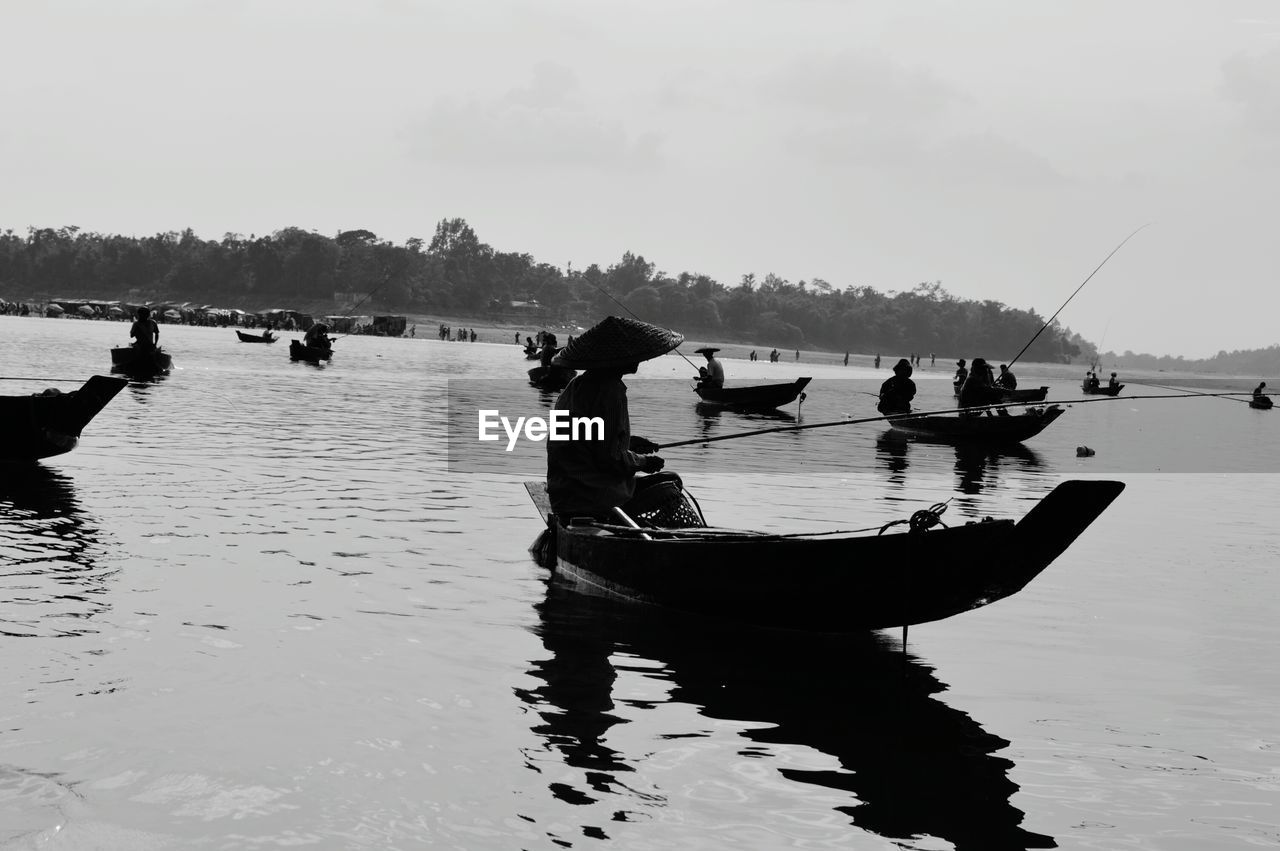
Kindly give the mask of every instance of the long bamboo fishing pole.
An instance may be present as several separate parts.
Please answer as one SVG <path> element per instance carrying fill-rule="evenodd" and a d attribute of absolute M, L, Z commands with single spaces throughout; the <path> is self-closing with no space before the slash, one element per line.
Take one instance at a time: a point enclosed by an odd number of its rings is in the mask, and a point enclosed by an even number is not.
<path fill-rule="evenodd" d="M 628 307 L 610 294 L 606 289 L 594 284 L 590 285 L 604 295 L 638 321 L 644 321 Z M 700 368 L 676 348 L 675 353 L 685 360 L 691 366 L 696 369 Z"/>
<path fill-rule="evenodd" d="M 1040 335 L 1045 330 L 1049 327 L 1061 312 L 1079 292 L 1110 259 L 1116 253 L 1136 234 L 1152 224 L 1146 223 L 1134 231 L 1118 244 L 1074 291 L 1071 295 L 1036 333 L 1009 363 L 1010 369 Z"/>
<path fill-rule="evenodd" d="M 1193 398 L 1228 394 L 1200 394 L 1181 393 L 1174 395 L 1120 396 L 1058 401 L 1050 400 L 1029 405 L 1025 402 L 985 405 L 981 407 L 959 408 L 878 416 L 790 426 L 783 426 L 725 435 L 699 438 L 656 445 L 656 450 L 723 441 L 768 434 L 900 420 L 961 413 L 971 413 L 1015 407 L 1045 407 L 1055 405 L 1073 405 L 1124 400 L 1151 400 Z"/>

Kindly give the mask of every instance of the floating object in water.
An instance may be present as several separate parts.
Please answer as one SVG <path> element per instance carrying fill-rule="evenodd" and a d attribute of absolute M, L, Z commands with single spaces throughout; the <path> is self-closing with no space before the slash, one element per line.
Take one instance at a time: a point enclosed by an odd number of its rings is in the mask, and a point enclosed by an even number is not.
<path fill-rule="evenodd" d="M 1076 453 L 1077 457 L 1092 457 L 1097 453 L 1091 448 L 1083 445 L 1076 448 Z"/>

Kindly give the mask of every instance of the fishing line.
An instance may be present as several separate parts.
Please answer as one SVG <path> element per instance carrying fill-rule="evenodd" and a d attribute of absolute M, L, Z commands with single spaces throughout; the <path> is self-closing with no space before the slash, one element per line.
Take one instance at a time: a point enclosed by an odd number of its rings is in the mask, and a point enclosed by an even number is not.
<path fill-rule="evenodd" d="M 1136 234 L 1150 225 L 1150 222 L 1141 226 L 1130 234 L 1116 246 L 1076 289 L 1072 294 L 1037 332 L 1009 363 L 1010 369 L 1026 351 L 1044 330 L 1048 328 L 1062 311 L 1078 293 L 1111 258 L 1116 253 Z"/>

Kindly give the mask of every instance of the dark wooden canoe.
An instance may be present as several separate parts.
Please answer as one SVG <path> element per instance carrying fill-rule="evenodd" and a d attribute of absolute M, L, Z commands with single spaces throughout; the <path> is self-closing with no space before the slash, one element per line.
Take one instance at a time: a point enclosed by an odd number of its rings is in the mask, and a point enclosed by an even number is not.
<path fill-rule="evenodd" d="M 906 417 L 888 420 L 891 428 L 923 440 L 951 443 L 971 443 L 994 444 L 1021 442 L 1035 436 L 1065 412 L 1055 404 L 1043 409 L 1029 409 L 1026 413 L 1004 416 L 997 414 L 957 415 Z"/>
<path fill-rule="evenodd" d="M 1262 410 L 1270 410 L 1273 406 L 1273 401 L 1269 396 L 1262 395 L 1253 397 L 1248 401 L 1251 408 Z"/>
<path fill-rule="evenodd" d="M 276 342 L 279 338 L 275 336 L 268 336 L 267 334 L 259 335 L 248 334 L 238 330 L 236 332 L 240 342 L 251 343 L 262 343 L 267 344 Z"/>
<path fill-rule="evenodd" d="M 300 360 L 315 363 L 332 358 L 332 349 L 326 349 L 304 345 L 295 339 L 290 341 L 290 359 L 296 361 Z"/>
<path fill-rule="evenodd" d="M 77 446 L 82 429 L 129 383 L 126 378 L 93 376 L 77 390 L 66 393 L 49 392 L 20 396 L 0 396 L 0 462 L 28 462 L 69 452 Z"/>
<path fill-rule="evenodd" d="M 1009 390 L 1003 390 L 1003 401 L 1007 403 L 1036 403 L 1041 402 L 1047 397 L 1049 386 L 1042 386 L 1037 388 L 1033 388 Z M 954 395 L 958 399 L 960 395 L 961 386 L 953 383 Z"/>
<path fill-rule="evenodd" d="M 539 540 L 555 554 L 555 569 L 582 590 L 716 618 L 762 626 L 820 632 L 860 632 L 936 621 L 990 604 L 1018 592 L 1055 559 L 1106 509 L 1125 487 L 1120 481 L 1065 481 L 1042 499 L 1021 521 L 993 520 L 925 531 L 821 537 L 788 537 L 710 529 L 662 530 L 591 524 L 563 526 L 551 515 L 543 481 L 525 484 L 548 524 L 549 541 Z"/>
<path fill-rule="evenodd" d="M 112 363 L 112 372 L 123 374 L 133 377 L 148 377 L 170 373 L 172 366 L 172 357 L 161 348 L 141 349 L 130 346 L 111 349 Z"/>
<path fill-rule="evenodd" d="M 1090 385 L 1088 381 L 1082 381 L 1082 392 L 1088 395 L 1093 395 L 1116 396 L 1124 388 L 1124 384 L 1111 385 L 1101 384 L 1095 387 Z"/>
<path fill-rule="evenodd" d="M 797 398 L 811 381 L 811 377 L 802 377 L 792 383 L 714 388 L 701 385 L 694 390 L 705 404 L 738 410 L 757 411 L 767 411 L 789 404 Z"/>
<path fill-rule="evenodd" d="M 528 371 L 529 381 L 531 385 L 544 389 L 560 389 L 566 386 L 577 374 L 576 370 L 555 365 L 534 367 Z"/>

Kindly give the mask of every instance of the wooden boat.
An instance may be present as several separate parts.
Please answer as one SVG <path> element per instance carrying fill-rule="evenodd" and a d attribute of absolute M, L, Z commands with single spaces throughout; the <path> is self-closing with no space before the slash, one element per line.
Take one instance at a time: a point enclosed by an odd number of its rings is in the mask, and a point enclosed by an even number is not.
<path fill-rule="evenodd" d="M 1036 388 L 1032 388 L 1009 390 L 1003 390 L 1003 401 L 1007 403 L 1036 403 L 1044 401 L 1049 391 L 1049 386 L 1043 386 Z M 953 383 L 954 394 L 957 400 L 960 396 L 961 385 Z"/>
<path fill-rule="evenodd" d="M 544 389 L 560 389 L 564 387 L 578 374 L 574 369 L 553 365 L 534 367 L 528 371 L 529 381 L 531 385 Z"/>
<path fill-rule="evenodd" d="M 295 339 L 290 341 L 290 359 L 296 361 L 300 360 L 315 363 L 332 358 L 332 349 L 327 349 L 305 345 Z"/>
<path fill-rule="evenodd" d="M 161 348 L 141 349 L 130 346 L 126 347 L 112 348 L 112 372 L 128 375 L 132 377 L 149 377 L 170 373 L 172 366 L 172 357 Z"/>
<path fill-rule="evenodd" d="M 1269 396 L 1262 395 L 1258 396 L 1253 396 L 1249 401 L 1249 407 L 1260 410 L 1270 410 L 1273 406 L 1273 400 Z"/>
<path fill-rule="evenodd" d="M 1064 413 L 1064 409 L 1052 404 L 1049 408 L 1029 409 L 1024 414 L 1006 415 L 993 414 L 926 416 L 907 416 L 887 421 L 891 428 L 923 440 L 950 443 L 959 442 L 993 444 L 1021 442 L 1035 436 Z"/>
<path fill-rule="evenodd" d="M 28 462 L 69 452 L 76 447 L 82 430 L 128 383 L 128 379 L 105 376 L 93 376 L 77 390 L 65 393 L 53 391 L 21 396 L 0 396 L 0 462 Z"/>
<path fill-rule="evenodd" d="M 695 391 L 703 403 L 736 410 L 757 411 L 767 411 L 789 404 L 802 394 L 803 390 L 812 381 L 811 377 L 802 377 L 789 384 L 778 384 L 715 388 L 703 385 L 696 387 Z"/>
<path fill-rule="evenodd" d="M 1123 383 L 1114 385 L 1099 384 L 1093 387 L 1087 379 L 1082 382 L 1082 392 L 1088 395 L 1095 395 L 1114 396 L 1118 395 L 1125 385 Z"/>
<path fill-rule="evenodd" d="M 525 483 L 548 526 L 534 548 L 550 557 L 544 562 L 585 591 L 758 626 L 821 632 L 858 632 L 932 622 L 990 604 L 1016 593 L 1060 555 L 1125 488 L 1122 482 L 1094 480 L 1061 483 L 1019 521 L 992 520 L 930 530 L 821 536 L 788 536 L 706 528 L 667 530 L 583 522 L 565 525 L 551 514 L 544 481 Z"/>
<path fill-rule="evenodd" d="M 261 335 L 248 334 L 237 329 L 236 333 L 240 342 L 251 343 L 263 343 L 267 344 L 276 342 L 279 338 L 267 332 Z"/>

